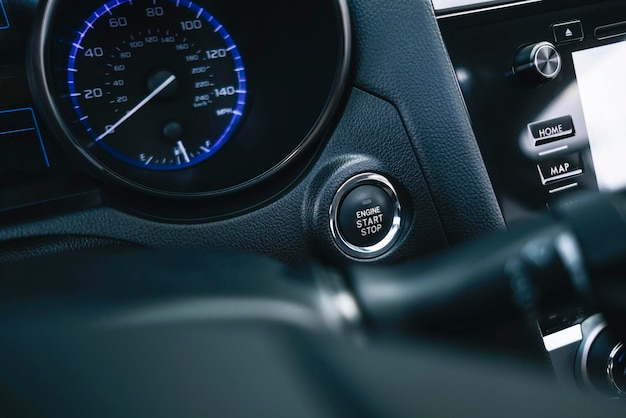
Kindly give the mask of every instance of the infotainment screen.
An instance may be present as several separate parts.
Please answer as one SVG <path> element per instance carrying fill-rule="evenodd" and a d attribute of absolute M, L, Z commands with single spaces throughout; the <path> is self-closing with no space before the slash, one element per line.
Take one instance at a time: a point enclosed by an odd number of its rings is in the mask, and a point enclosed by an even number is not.
<path fill-rule="evenodd" d="M 594 164 L 599 189 L 605 191 L 618 190 L 626 187 L 626 42 L 617 43 L 574 52 L 573 59 L 588 133 L 591 152 Z"/>

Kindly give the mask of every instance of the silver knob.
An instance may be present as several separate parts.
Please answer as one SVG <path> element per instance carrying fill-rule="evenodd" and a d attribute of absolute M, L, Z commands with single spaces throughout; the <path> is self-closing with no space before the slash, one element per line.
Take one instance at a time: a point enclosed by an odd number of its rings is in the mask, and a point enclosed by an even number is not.
<path fill-rule="evenodd" d="M 519 79 L 526 82 L 530 82 L 539 83 L 554 79 L 559 75 L 562 67 L 562 59 L 555 46 L 548 42 L 541 42 L 523 47 L 518 51 L 515 57 L 513 66 L 514 72 Z"/>

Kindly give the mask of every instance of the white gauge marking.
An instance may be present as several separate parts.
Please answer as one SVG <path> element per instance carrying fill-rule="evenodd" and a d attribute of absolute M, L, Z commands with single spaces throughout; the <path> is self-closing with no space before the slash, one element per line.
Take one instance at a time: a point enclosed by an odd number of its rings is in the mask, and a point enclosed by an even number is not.
<path fill-rule="evenodd" d="M 176 156 L 178 156 L 182 155 L 186 163 L 190 163 L 190 159 L 186 149 L 182 141 L 177 141 L 177 146 L 174 151 Z"/>
<path fill-rule="evenodd" d="M 122 124 L 131 117 L 142 108 L 162 91 L 166 88 L 173 82 L 177 79 L 175 75 L 171 75 L 162 83 L 151 93 L 128 112 L 118 121 L 106 130 L 103 134 L 96 138 L 96 142 L 100 141 L 111 133 Z"/>

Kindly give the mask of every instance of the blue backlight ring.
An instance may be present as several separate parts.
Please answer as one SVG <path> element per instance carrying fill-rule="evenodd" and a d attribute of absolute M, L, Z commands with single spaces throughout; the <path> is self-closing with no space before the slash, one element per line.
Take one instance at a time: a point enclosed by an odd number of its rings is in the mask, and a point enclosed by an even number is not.
<path fill-rule="evenodd" d="M 77 99 L 80 95 L 75 86 L 76 60 L 85 37 L 90 30 L 94 29 L 94 25 L 101 16 L 108 14 L 117 7 L 128 3 L 133 6 L 133 0 L 110 0 L 95 11 L 86 19 L 73 42 L 70 51 L 67 68 L 67 82 L 71 102 L 78 119 L 86 131 L 98 145 L 119 160 L 139 168 L 157 171 L 169 171 L 185 169 L 207 160 L 223 147 L 233 135 L 236 128 L 243 118 L 247 95 L 247 81 L 244 64 L 238 48 L 225 28 L 214 16 L 190 0 L 162 0 L 187 8 L 196 13 L 197 18 L 202 18 L 213 27 L 215 33 L 219 34 L 226 45 L 227 50 L 233 60 L 238 79 L 237 96 L 237 103 L 232 113 L 231 119 L 219 138 L 214 140 L 209 151 L 194 157 L 189 163 L 179 164 L 169 164 L 147 165 L 140 161 L 129 157 L 121 153 L 102 141 L 96 141 L 99 135 L 91 126 L 85 116 Z"/>

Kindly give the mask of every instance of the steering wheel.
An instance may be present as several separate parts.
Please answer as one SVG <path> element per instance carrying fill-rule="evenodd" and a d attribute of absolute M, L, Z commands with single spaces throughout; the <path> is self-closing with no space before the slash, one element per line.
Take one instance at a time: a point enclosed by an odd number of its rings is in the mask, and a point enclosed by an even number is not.
<path fill-rule="evenodd" d="M 115 416 L 127 413 L 136 416 L 248 416 L 258 414 L 297 416 L 407 416 L 421 415 L 520 416 L 557 414 L 619 416 L 622 405 L 559 389 L 540 365 L 514 352 L 468 351 L 473 346 L 463 336 L 474 332 L 473 324 L 505 324 L 553 304 L 580 303 L 594 291 L 597 302 L 612 314 L 621 313 L 612 272 L 620 271 L 624 252 L 608 255 L 596 246 L 598 239 L 615 239 L 613 248 L 626 247 L 623 197 L 591 196 L 574 209 L 567 207 L 560 222 L 537 221 L 518 231 L 492 237 L 430 262 L 376 268 L 357 265 L 339 270 L 319 265 L 293 267 L 257 255 L 184 250 L 113 250 L 51 256 L 4 265 L 2 286 L 0 363 L 4 416 Z M 479 265 L 474 262 L 476 248 L 492 256 Z M 587 269 L 573 269 L 582 254 Z M 591 212 L 603 214 L 601 219 L 586 216 Z M 582 251 L 573 257 L 572 247 Z M 442 343 L 456 341 L 454 348 Z"/>

